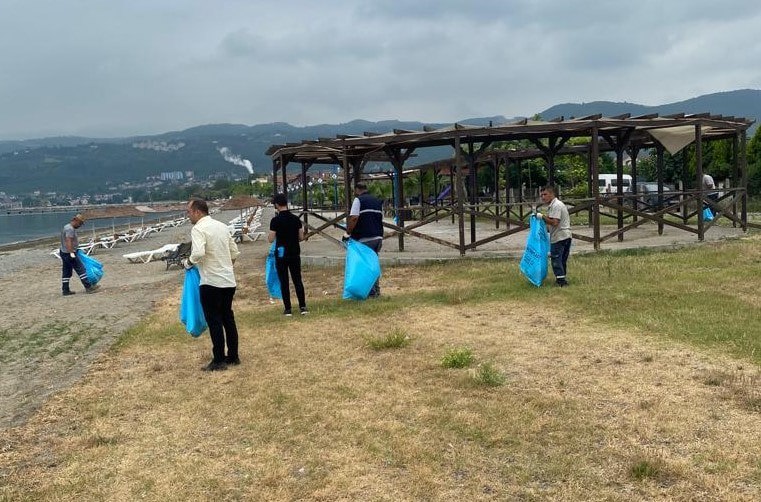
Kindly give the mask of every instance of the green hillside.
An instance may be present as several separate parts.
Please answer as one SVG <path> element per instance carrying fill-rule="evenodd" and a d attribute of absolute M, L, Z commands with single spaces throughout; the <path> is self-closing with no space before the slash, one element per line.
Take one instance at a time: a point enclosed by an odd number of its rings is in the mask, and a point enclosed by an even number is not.
<path fill-rule="evenodd" d="M 256 173 L 271 173 L 272 161 L 264 153 L 270 145 L 347 134 L 361 134 L 365 132 L 387 132 L 394 129 L 420 130 L 425 125 L 440 127 L 449 124 L 425 124 L 418 122 L 356 120 L 345 124 L 323 124 L 299 128 L 283 122 L 256 125 L 226 124 L 205 125 L 158 135 L 126 138 L 104 138 L 59 137 L 16 141 L 0 141 L 0 192 L 20 194 L 35 190 L 77 193 L 103 191 L 122 182 L 138 183 L 167 171 L 193 171 L 197 179 L 204 179 L 213 174 L 221 173 L 234 177 L 245 177 L 248 173 L 246 168 L 225 160 L 218 150 L 225 147 L 233 154 L 251 162 Z M 676 103 L 656 106 L 601 101 L 581 104 L 559 104 L 540 113 L 546 119 L 562 116 L 568 118 L 600 113 L 607 116 L 629 113 L 636 115 L 651 113 L 667 114 L 680 112 L 691 113 L 707 112 L 751 118 L 761 117 L 761 90 L 748 89 L 707 95 Z M 410 159 L 409 166 L 451 156 L 451 148 L 423 149 Z M 480 125 L 504 123 L 510 121 L 502 116 L 463 120 L 462 123 Z"/>

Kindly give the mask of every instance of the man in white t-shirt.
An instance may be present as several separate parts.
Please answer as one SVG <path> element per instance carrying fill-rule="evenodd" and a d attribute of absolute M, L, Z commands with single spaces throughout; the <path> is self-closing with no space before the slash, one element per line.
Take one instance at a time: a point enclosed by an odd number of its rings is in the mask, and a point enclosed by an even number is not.
<path fill-rule="evenodd" d="M 537 217 L 541 218 L 547 226 L 550 237 L 550 253 L 553 272 L 558 286 L 563 287 L 568 285 L 566 276 L 567 272 L 567 262 L 570 252 L 572 237 L 569 214 L 566 205 L 556 197 L 556 190 L 552 185 L 541 188 L 540 195 L 543 203 L 548 204 L 547 214 L 537 213 Z"/>

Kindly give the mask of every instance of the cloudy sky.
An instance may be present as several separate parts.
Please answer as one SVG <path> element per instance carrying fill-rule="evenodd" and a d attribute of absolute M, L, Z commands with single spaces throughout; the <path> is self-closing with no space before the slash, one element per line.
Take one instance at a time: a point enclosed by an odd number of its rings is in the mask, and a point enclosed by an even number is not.
<path fill-rule="evenodd" d="M 0 0 L 0 141 L 53 135 L 120 136 L 158 133 L 211 123 L 255 124 L 282 121 L 297 125 L 346 122 L 359 118 L 375 121 L 388 119 L 451 122 L 470 117 L 531 115 L 558 103 L 609 100 L 654 105 L 683 100 L 703 94 L 745 88 L 761 89 L 761 3 L 757 0 L 595 0 L 115 0 Z"/>

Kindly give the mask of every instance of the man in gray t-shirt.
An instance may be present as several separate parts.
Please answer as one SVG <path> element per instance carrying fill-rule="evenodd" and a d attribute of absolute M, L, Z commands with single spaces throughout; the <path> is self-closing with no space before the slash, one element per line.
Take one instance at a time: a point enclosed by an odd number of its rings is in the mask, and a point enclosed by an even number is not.
<path fill-rule="evenodd" d="M 537 213 L 537 217 L 541 218 L 547 226 L 550 237 L 550 253 L 553 272 L 556 278 L 556 284 L 561 287 L 569 285 L 566 278 L 567 270 L 567 262 L 570 252 L 572 237 L 569 214 L 566 205 L 556 197 L 555 187 L 548 186 L 541 189 L 540 194 L 543 203 L 548 204 L 547 214 Z"/>
<path fill-rule="evenodd" d="M 76 231 L 84 222 L 84 218 L 81 214 L 77 214 L 70 222 L 63 227 L 60 239 L 60 256 L 62 263 L 62 295 L 67 296 L 75 294 L 70 288 L 70 280 L 72 276 L 72 272 L 76 271 L 87 293 L 91 293 L 96 291 L 98 286 L 91 285 L 87 278 L 85 267 L 77 256 L 78 244 L 78 239 Z"/>

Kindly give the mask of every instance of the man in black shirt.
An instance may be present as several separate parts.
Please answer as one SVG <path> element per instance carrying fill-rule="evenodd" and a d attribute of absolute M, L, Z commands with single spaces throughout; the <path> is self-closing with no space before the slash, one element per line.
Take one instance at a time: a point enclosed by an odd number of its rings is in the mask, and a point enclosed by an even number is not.
<path fill-rule="evenodd" d="M 305 300 L 305 292 L 301 276 L 300 247 L 299 242 L 305 239 L 301 220 L 289 211 L 287 205 L 287 197 L 283 194 L 276 194 L 272 201 L 278 214 L 271 220 L 268 242 L 276 241 L 275 262 L 281 290 L 285 316 L 292 316 L 289 286 L 289 272 L 295 288 L 301 314 L 305 315 L 308 313 Z"/>

